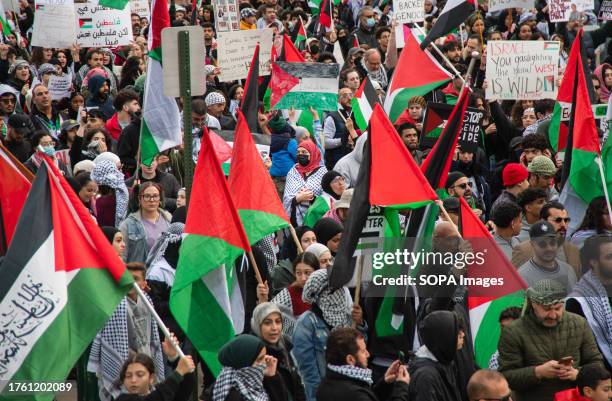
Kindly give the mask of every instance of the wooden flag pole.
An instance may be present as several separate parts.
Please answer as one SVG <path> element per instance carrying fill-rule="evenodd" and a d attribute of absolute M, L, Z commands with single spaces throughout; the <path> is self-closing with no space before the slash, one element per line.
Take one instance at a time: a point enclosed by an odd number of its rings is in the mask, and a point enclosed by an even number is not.
<path fill-rule="evenodd" d="M 297 236 L 297 234 L 294 227 L 291 224 L 289 227 L 290 232 L 297 249 L 298 253 L 302 253 L 304 252 L 299 239 Z"/>
<path fill-rule="evenodd" d="M 247 253 L 251 264 L 254 270 L 255 274 L 258 284 L 264 284 L 258 267 L 251 249 Z"/>
<path fill-rule="evenodd" d="M 357 257 L 357 264 L 358 262 L 356 281 L 354 303 L 352 304 L 359 306 L 360 302 L 361 291 L 363 267 L 363 255 L 361 255 Z M 357 327 L 357 322 L 353 321 L 352 325 L 353 329 Z"/>

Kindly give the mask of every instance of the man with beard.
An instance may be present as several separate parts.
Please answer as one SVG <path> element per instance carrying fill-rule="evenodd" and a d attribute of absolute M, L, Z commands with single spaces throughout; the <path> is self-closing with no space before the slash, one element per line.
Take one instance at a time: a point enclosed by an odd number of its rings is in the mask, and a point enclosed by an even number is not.
<path fill-rule="evenodd" d="M 354 122 L 351 115 L 351 101 L 353 97 L 353 93 L 351 89 L 344 87 L 338 91 L 338 110 L 328 113 L 324 121 L 325 149 L 325 165 L 328 170 L 332 170 L 337 162 L 344 156 L 350 153 L 354 143 L 357 138 Z"/>
<path fill-rule="evenodd" d="M 4 121 L 5 125 L 8 121 L 8 119 L 15 111 L 17 99 L 13 89 L 7 85 L 0 85 L 0 116 Z"/>
<path fill-rule="evenodd" d="M 454 41 L 447 41 L 442 48 L 442 50 L 447 59 L 454 65 L 461 64 L 462 60 L 461 48 L 458 42 Z"/>
<path fill-rule="evenodd" d="M 113 107 L 118 111 L 106 122 L 105 127 L 108 132 L 115 141 L 117 141 L 123 129 L 128 126 L 136 114 L 140 112 L 141 108 L 139 102 L 139 95 L 133 91 L 128 89 L 124 89 L 119 91 L 113 103 Z"/>
<path fill-rule="evenodd" d="M 540 212 L 540 218 L 549 223 L 554 227 L 558 238 L 562 243 L 558 250 L 557 257 L 561 261 L 569 264 L 574 270 L 578 278 L 581 276 L 581 268 L 580 251 L 576 246 L 565 240 L 570 219 L 568 213 L 563 204 L 557 201 L 551 201 L 544 204 Z M 533 249 L 529 240 L 525 240 L 514 247 L 512 254 L 512 262 L 515 267 L 519 267 L 529 261 L 533 256 Z"/>
<path fill-rule="evenodd" d="M 88 82 L 89 96 L 86 100 L 86 104 L 87 108 L 97 108 L 102 114 L 104 120 L 107 121 L 112 117 L 115 112 L 112 99 L 110 95 L 110 87 L 111 81 L 101 74 L 95 74 L 89 78 Z"/>
<path fill-rule="evenodd" d="M 32 123 L 27 115 L 19 113 L 20 114 L 14 114 L 8 119 L 7 128 L 7 136 L 3 140 L 4 145 L 19 161 L 23 163 L 28 160 L 28 159 L 32 153 L 30 142 L 23 139 L 28 138 L 33 131 Z"/>
<path fill-rule="evenodd" d="M 486 166 L 488 160 L 485 154 L 481 149 L 477 148 L 476 152 L 466 149 L 459 145 L 457 151 L 457 160 L 452 162 L 451 166 L 451 170 L 463 173 L 468 179 L 471 184 L 471 191 L 472 199 L 468 202 L 473 209 L 480 209 L 483 213 L 483 218 L 487 218 L 492 204 L 489 185 L 485 177 L 488 176 Z"/>
<path fill-rule="evenodd" d="M 533 257 L 519 268 L 518 272 L 528 285 L 533 285 L 542 279 L 554 280 L 560 283 L 566 289 L 566 293 L 570 292 L 576 283 L 577 278 L 573 268 L 565 262 L 560 261 L 557 257 L 558 250 L 562 242 L 558 236 L 553 225 L 545 221 L 538 221 L 532 225 L 529 232 L 531 245 L 533 250 Z"/>
<path fill-rule="evenodd" d="M 612 364 L 612 237 L 605 235 L 595 235 L 586 240 L 581 251 L 585 266 L 588 270 L 576 285 L 566 302 L 567 310 L 582 316 L 586 319 L 594 335 L 600 351 L 603 355 L 606 368 L 610 371 Z"/>
<path fill-rule="evenodd" d="M 482 216 L 484 207 L 481 202 L 474 197 L 473 188 L 474 183 L 463 173 L 458 171 L 455 171 L 448 174 L 448 177 L 446 183 L 446 190 L 449 196 L 460 198 L 464 198 L 474 213 L 478 216 Z"/>
<path fill-rule="evenodd" d="M 62 119 L 59 112 L 53 107 L 51 97 L 48 88 L 41 84 L 38 84 L 32 91 L 32 112 L 30 117 L 35 130 L 45 130 L 52 136 L 54 140 L 58 140 L 61 132 L 61 127 Z"/>
<path fill-rule="evenodd" d="M 418 150 L 419 142 L 419 133 L 416 126 L 412 123 L 406 122 L 399 127 L 398 131 L 403 142 L 417 164 L 420 166 L 425 156 L 422 151 Z"/>
<path fill-rule="evenodd" d="M 532 284 L 526 293 L 526 308 L 523 316 L 502 330 L 499 345 L 499 372 L 504 375 L 513 391 L 513 401 L 532 401 L 553 400 L 554 393 L 574 387 L 578 370 L 588 365 L 602 366 L 602 359 L 590 328 L 585 319 L 565 310 L 564 299 L 567 293 L 562 284 L 555 280 L 545 279 Z"/>
<path fill-rule="evenodd" d="M 355 328 L 339 328 L 332 331 L 327 341 L 326 352 L 327 371 L 317 391 L 317 401 L 332 401 L 340 399 L 349 399 L 363 401 L 372 401 L 392 399 L 398 401 L 408 401 L 408 395 L 410 378 L 406 366 L 399 360 L 394 361 L 387 370 L 382 380 L 372 386 L 372 372 L 368 367 L 368 361 L 369 353 L 366 347 L 364 336 Z"/>

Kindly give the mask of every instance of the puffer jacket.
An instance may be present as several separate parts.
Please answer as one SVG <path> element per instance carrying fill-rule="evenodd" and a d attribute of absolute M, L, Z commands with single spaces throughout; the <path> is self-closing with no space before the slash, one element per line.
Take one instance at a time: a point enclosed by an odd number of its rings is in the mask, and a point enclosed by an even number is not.
<path fill-rule="evenodd" d="M 514 391 L 515 401 L 552 401 L 554 393 L 574 387 L 573 381 L 554 379 L 538 379 L 535 374 L 535 366 L 542 364 L 551 360 L 558 360 L 564 357 L 572 356 L 574 361 L 573 367 L 579 368 L 589 364 L 598 364 L 603 367 L 603 361 L 590 328 L 586 320 L 578 315 L 565 311 L 560 322 L 556 327 L 544 327 L 537 319 L 531 309 L 526 315 L 503 329 L 499 343 L 499 372 L 505 376 L 510 386 Z"/>

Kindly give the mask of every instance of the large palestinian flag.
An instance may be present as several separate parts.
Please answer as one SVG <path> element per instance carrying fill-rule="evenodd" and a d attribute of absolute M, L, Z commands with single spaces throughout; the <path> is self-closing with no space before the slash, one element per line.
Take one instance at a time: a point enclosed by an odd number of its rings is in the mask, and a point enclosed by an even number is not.
<path fill-rule="evenodd" d="M 1 399 L 11 399 L 6 392 L 9 382 L 63 382 L 78 359 L 114 311 L 131 286 L 133 281 L 125 266 L 78 197 L 53 163 L 45 161 L 41 165 L 24 206 L 10 247 L 2 264 L 2 279 L 0 283 L 0 323 L 2 327 L 0 338 L 0 385 Z M 22 401 L 52 401 L 55 394 L 17 394 L 14 399 Z"/>
<path fill-rule="evenodd" d="M 476 11 L 477 5 L 476 0 L 448 0 L 432 28 L 420 45 L 422 49 L 425 49 L 430 43 L 454 30 L 468 18 L 472 13 Z"/>
<path fill-rule="evenodd" d="M 277 61 L 272 64 L 272 75 L 270 83 L 271 93 L 270 106 L 274 109 L 306 109 L 314 104 L 320 110 L 337 110 L 338 104 L 338 90 L 339 64 L 313 63 L 296 63 Z"/>

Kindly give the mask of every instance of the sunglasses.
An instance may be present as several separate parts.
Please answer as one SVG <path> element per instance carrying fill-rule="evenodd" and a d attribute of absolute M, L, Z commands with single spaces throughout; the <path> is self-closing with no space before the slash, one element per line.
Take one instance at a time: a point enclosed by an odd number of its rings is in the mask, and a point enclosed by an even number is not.
<path fill-rule="evenodd" d="M 572 220 L 571 219 L 570 217 L 563 218 L 561 217 L 556 217 L 558 218 L 553 219 L 554 222 L 558 224 L 560 224 L 562 222 L 568 223 Z"/>
<path fill-rule="evenodd" d="M 454 186 L 454 187 L 458 187 L 464 189 L 464 190 L 467 189 L 468 185 L 471 189 L 473 185 L 473 183 L 471 181 L 470 182 L 459 184 Z"/>

